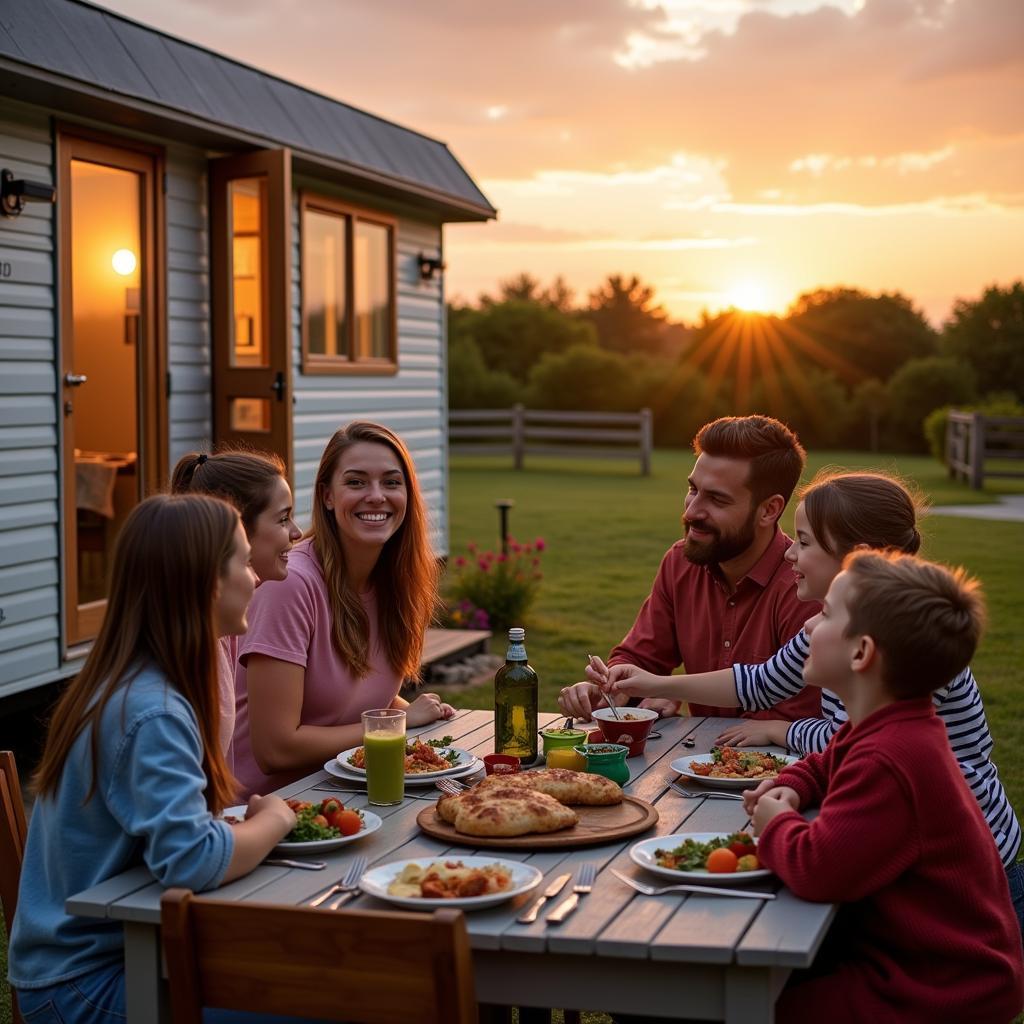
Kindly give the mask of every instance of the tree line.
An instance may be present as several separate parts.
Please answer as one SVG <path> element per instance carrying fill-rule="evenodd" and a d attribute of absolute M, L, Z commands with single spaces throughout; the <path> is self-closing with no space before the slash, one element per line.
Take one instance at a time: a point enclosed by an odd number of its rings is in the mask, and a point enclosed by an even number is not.
<path fill-rule="evenodd" d="M 988 287 L 978 299 L 957 299 L 948 320 L 936 331 L 912 301 L 898 292 L 873 294 L 841 286 L 803 293 L 781 317 L 727 310 L 690 325 L 672 322 L 655 299 L 654 290 L 634 276 L 613 275 L 580 302 L 560 277 L 547 287 L 526 273 L 501 283 L 495 296 L 482 295 L 475 305 L 449 305 L 449 399 L 451 408 L 506 408 L 518 401 L 532 408 L 615 411 L 652 407 L 656 444 L 666 446 L 688 445 L 697 428 L 710 417 L 765 412 L 786 421 L 810 446 L 922 452 L 929 444 L 923 424 L 928 415 L 947 406 L 987 409 L 999 414 L 1024 415 L 1024 282 Z M 930 419 L 928 435 L 941 437 L 941 413 Z"/>

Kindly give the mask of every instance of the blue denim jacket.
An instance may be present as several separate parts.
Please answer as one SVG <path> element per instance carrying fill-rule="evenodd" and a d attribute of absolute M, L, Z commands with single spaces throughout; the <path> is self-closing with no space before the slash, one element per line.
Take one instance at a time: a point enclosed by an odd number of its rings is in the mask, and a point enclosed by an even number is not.
<path fill-rule="evenodd" d="M 120 922 L 71 916 L 63 909 L 67 898 L 137 865 L 145 865 L 161 885 L 203 890 L 218 887 L 231 859 L 234 841 L 230 825 L 211 816 L 206 805 L 201 736 L 192 706 L 158 671 L 149 667 L 116 692 L 104 709 L 99 729 L 97 787 L 92 797 L 84 804 L 92 776 L 91 729 L 83 730 L 72 746 L 55 795 L 37 799 L 31 818 L 9 951 L 9 980 L 15 988 L 40 988 L 76 977 L 122 958 L 124 939 Z"/>

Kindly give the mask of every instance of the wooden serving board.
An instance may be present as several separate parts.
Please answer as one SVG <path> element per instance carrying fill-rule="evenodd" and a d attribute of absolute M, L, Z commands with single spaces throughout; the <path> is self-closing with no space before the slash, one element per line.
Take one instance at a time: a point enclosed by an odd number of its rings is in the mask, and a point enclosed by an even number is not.
<path fill-rule="evenodd" d="M 439 818 L 433 805 L 424 807 L 417 816 L 417 823 L 424 832 L 441 841 L 478 848 L 519 849 L 533 850 L 582 846 L 615 841 L 644 832 L 658 821 L 659 813 L 649 802 L 624 794 L 623 803 L 609 806 L 573 806 L 580 819 L 573 827 L 550 833 L 530 834 L 513 837 L 479 837 L 458 833 L 453 826 Z"/>

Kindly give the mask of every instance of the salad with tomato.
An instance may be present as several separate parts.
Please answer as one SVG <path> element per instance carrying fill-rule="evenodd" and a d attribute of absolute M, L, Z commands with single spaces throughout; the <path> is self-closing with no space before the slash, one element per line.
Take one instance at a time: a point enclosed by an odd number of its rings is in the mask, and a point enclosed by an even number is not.
<path fill-rule="evenodd" d="M 295 813 L 297 818 L 296 825 L 283 841 L 288 843 L 309 842 L 354 835 L 364 827 L 364 820 L 361 812 L 354 809 L 348 809 L 336 798 L 330 797 L 316 804 L 292 799 L 285 801 Z"/>
<path fill-rule="evenodd" d="M 680 846 L 670 850 L 660 849 L 655 850 L 655 861 L 658 866 L 681 871 L 707 871 L 711 873 L 731 873 L 758 870 L 760 866 L 757 856 L 755 841 L 749 833 L 739 831 L 703 842 L 687 838 Z"/>

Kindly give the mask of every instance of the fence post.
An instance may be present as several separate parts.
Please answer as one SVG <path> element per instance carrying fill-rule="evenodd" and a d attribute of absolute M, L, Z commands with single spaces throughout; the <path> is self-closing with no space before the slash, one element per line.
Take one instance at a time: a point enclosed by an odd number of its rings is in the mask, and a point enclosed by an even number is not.
<path fill-rule="evenodd" d="M 649 476 L 651 471 L 652 429 L 652 416 L 650 408 L 643 408 L 640 412 L 640 446 L 641 472 L 643 476 Z"/>
<path fill-rule="evenodd" d="M 956 453 L 954 443 L 955 426 L 952 414 L 955 410 L 950 410 L 947 419 L 945 434 L 945 454 L 947 465 L 948 476 L 952 479 L 956 479 Z"/>
<path fill-rule="evenodd" d="M 985 417 L 978 413 L 972 413 L 971 420 L 970 453 L 969 457 L 970 469 L 970 486 L 974 489 L 979 490 L 983 488 L 984 466 Z"/>
<path fill-rule="evenodd" d="M 524 407 L 522 403 L 516 403 L 512 409 L 512 433 L 514 469 L 519 470 L 523 469 L 525 440 L 524 419 Z"/>

